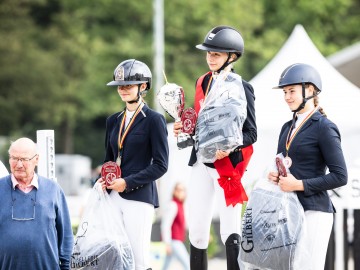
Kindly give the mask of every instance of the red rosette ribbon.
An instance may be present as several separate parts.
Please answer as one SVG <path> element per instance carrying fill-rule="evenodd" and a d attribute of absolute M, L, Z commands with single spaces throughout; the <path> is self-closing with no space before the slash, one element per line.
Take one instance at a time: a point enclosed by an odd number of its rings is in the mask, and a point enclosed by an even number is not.
<path fill-rule="evenodd" d="M 214 165 L 220 177 L 218 180 L 219 185 L 224 189 L 224 194 L 227 206 L 232 205 L 234 206 L 238 203 L 243 204 L 244 201 L 248 201 L 248 197 L 244 188 L 241 182 L 241 179 L 246 170 L 246 168 L 250 160 L 251 156 L 253 152 L 253 148 L 251 144 L 250 146 L 241 149 L 243 157 L 243 161 L 242 161 L 234 168 L 229 158 L 229 157 L 214 161 Z"/>
<path fill-rule="evenodd" d="M 243 202 L 248 200 L 248 198 L 244 189 L 240 181 L 240 174 L 239 174 L 235 172 L 234 173 L 227 175 L 221 175 L 219 179 L 218 180 L 219 185 L 223 188 L 227 206 L 231 205 L 235 206 L 238 203 L 242 204 Z"/>
<path fill-rule="evenodd" d="M 189 134 L 193 134 L 194 130 L 196 125 L 197 115 L 196 111 L 192 108 L 188 108 L 184 110 L 181 117 L 181 120 L 183 124 L 182 132 Z"/>
<path fill-rule="evenodd" d="M 121 171 L 120 167 L 115 163 L 117 162 L 108 161 L 110 162 L 107 162 L 102 165 L 101 174 L 102 179 L 105 181 L 107 187 L 108 186 L 109 186 L 113 180 L 114 180 L 121 177 Z"/>
<path fill-rule="evenodd" d="M 276 166 L 279 173 L 279 175 L 284 176 L 282 177 L 286 177 L 287 175 L 286 169 L 284 164 L 281 158 L 280 157 L 276 157 Z"/>

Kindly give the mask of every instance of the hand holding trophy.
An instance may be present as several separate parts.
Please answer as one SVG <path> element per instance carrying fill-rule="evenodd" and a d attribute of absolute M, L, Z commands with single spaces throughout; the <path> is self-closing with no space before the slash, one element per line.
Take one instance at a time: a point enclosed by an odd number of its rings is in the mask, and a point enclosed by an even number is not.
<path fill-rule="evenodd" d="M 181 121 L 183 125 L 182 132 L 178 134 L 177 143 L 178 149 L 182 149 L 193 145 L 193 140 L 191 136 L 195 128 L 196 120 L 197 116 L 195 110 L 191 108 L 184 109 L 185 105 L 185 97 L 183 88 L 174 83 L 168 83 L 164 72 L 166 84 L 160 88 L 157 94 L 157 98 L 160 104 L 165 111 L 177 122 Z"/>

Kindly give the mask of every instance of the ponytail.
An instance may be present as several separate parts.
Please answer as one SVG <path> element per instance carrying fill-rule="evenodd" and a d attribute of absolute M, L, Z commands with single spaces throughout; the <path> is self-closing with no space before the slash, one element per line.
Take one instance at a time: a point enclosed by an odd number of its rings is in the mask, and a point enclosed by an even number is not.
<path fill-rule="evenodd" d="M 315 107 L 318 106 L 319 102 L 319 97 L 316 95 L 313 99 Z M 319 111 L 320 113 L 326 117 L 327 117 L 326 113 L 325 112 L 321 106 L 319 109 Z"/>

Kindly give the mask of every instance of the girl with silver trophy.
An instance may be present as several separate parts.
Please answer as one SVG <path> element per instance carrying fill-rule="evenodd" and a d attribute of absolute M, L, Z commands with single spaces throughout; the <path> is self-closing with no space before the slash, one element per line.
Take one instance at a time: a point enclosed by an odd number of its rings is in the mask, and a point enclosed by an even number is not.
<path fill-rule="evenodd" d="M 210 229 L 214 206 L 218 205 L 220 218 L 220 231 L 221 239 L 226 248 L 227 270 L 239 270 L 239 265 L 237 260 L 240 249 L 241 215 L 242 202 L 247 201 L 247 196 L 241 183 L 241 179 L 246 169 L 253 151 L 252 144 L 257 140 L 257 130 L 255 120 L 254 91 L 251 85 L 234 72 L 232 64 L 244 54 L 244 42 L 240 33 L 234 28 L 227 26 L 217 26 L 209 31 L 203 42 L 195 47 L 206 52 L 206 60 L 210 71 L 198 78 L 196 83 L 194 108 L 198 116 L 195 132 L 192 136 L 195 140 L 189 163 L 192 167 L 191 180 L 188 190 L 189 216 L 190 262 L 191 270 L 207 270 L 207 251 L 210 235 Z M 181 122 L 175 122 L 174 127 L 174 133 L 177 137 L 183 126 Z"/>

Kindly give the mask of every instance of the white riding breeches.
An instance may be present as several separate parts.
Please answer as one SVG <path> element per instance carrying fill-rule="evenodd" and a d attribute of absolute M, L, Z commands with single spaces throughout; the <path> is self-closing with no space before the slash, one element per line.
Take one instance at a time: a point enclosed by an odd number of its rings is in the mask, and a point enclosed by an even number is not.
<path fill-rule="evenodd" d="M 205 166 L 202 162 L 197 162 L 192 166 L 191 178 L 188 187 L 188 195 L 187 199 L 188 209 L 189 236 L 190 242 L 193 246 L 199 249 L 204 249 L 208 247 L 210 236 L 210 228 L 213 216 L 214 207 L 217 207 L 219 212 L 221 241 L 225 244 L 227 238 L 233 233 L 241 234 L 241 204 L 226 206 L 226 203 L 223 190 L 218 183 L 219 174 L 216 169 Z"/>
<path fill-rule="evenodd" d="M 110 196 L 113 200 L 114 204 L 116 208 L 119 212 L 133 252 L 135 261 L 135 270 L 144 270 L 150 268 L 150 250 L 151 236 L 152 226 L 154 215 L 154 206 L 150 204 L 142 202 L 131 200 L 127 200 L 122 198 L 116 191 L 112 190 Z"/>

